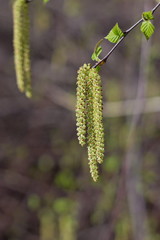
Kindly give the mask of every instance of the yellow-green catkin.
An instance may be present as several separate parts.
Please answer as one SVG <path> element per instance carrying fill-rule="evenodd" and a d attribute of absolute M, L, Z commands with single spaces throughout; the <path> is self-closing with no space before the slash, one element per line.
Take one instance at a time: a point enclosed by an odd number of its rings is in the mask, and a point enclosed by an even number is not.
<path fill-rule="evenodd" d="M 99 74 L 98 73 L 97 69 L 93 68 L 90 71 L 89 76 L 92 80 L 93 78 L 93 87 L 92 85 L 93 91 L 92 89 L 93 95 L 93 116 L 95 137 L 96 147 L 96 154 L 98 164 L 103 162 L 104 154 L 104 136 L 103 117 L 103 110 L 102 91 L 102 87 L 101 78 Z"/>
<path fill-rule="evenodd" d="M 78 138 L 81 145 L 87 144 L 88 152 L 88 157 L 91 175 L 94 181 L 97 181 L 99 175 L 98 172 L 98 163 L 103 163 L 104 153 L 104 130 L 103 126 L 102 99 L 102 88 L 100 75 L 98 73 L 97 69 L 91 68 L 89 64 L 85 64 L 78 70 L 77 85 L 77 101 L 76 110 L 77 126 Z"/>
<path fill-rule="evenodd" d="M 15 0 L 13 4 L 13 11 L 14 31 L 14 42 L 13 40 L 14 48 L 14 53 L 15 65 L 17 81 L 17 84 L 20 91 L 25 93 L 27 97 L 31 97 L 32 94 L 31 89 L 31 80 L 30 59 L 30 54 L 29 33 L 29 8 L 28 3 L 24 0 Z"/>
<path fill-rule="evenodd" d="M 98 180 L 99 175 L 98 171 L 98 167 L 96 157 L 96 149 L 94 143 L 93 144 L 89 144 L 88 147 L 88 156 L 90 171 L 91 176 L 95 182 Z"/>
<path fill-rule="evenodd" d="M 90 68 L 87 84 L 87 103 L 86 101 L 87 109 L 86 113 L 87 121 L 87 136 L 88 154 L 88 158 L 89 162 L 90 170 L 91 175 L 94 181 L 97 181 L 98 177 L 98 168 L 97 164 L 96 147 L 96 138 L 94 124 L 94 117 L 93 100 L 93 83 L 94 79 L 91 77 L 90 73 L 91 69 Z"/>
<path fill-rule="evenodd" d="M 84 146 L 86 142 L 86 107 L 87 89 L 87 84 L 88 76 L 90 68 L 90 64 L 85 64 L 78 70 L 77 85 L 77 97 L 76 112 L 77 128 L 77 132 L 78 138 L 80 145 Z"/>

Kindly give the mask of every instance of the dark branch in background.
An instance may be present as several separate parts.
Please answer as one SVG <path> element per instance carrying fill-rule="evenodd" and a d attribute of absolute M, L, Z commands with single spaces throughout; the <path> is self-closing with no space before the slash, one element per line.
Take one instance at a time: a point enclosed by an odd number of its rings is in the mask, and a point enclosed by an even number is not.
<path fill-rule="evenodd" d="M 128 34 L 129 33 L 137 26 L 141 23 L 142 23 L 144 19 L 142 17 L 141 19 L 137 21 L 134 25 L 127 30 L 123 32 L 124 34 L 124 35 L 113 47 L 107 54 L 106 56 L 105 56 L 98 62 L 92 67 L 95 68 L 100 65 L 103 65 L 107 60 L 112 53 L 120 44 Z M 151 10 L 153 14 L 157 9 L 159 7 L 160 7 L 160 2 Z"/>
<path fill-rule="evenodd" d="M 26 0 L 26 3 L 29 3 L 34 0 Z"/>

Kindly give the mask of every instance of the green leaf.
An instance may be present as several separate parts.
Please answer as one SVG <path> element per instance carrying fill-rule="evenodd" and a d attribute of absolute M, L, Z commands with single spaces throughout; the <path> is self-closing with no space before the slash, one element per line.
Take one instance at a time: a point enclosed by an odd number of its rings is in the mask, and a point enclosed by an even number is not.
<path fill-rule="evenodd" d="M 155 28 L 153 24 L 152 24 L 150 20 L 145 20 L 147 21 L 143 21 L 143 22 L 140 29 L 141 29 L 141 32 L 144 33 L 145 36 L 147 40 L 151 37 L 155 30 Z"/>
<path fill-rule="evenodd" d="M 146 11 L 148 12 L 143 12 L 142 14 L 142 18 L 145 20 L 153 20 L 154 18 L 152 11 Z"/>
<path fill-rule="evenodd" d="M 94 49 L 94 51 L 91 57 L 92 60 L 95 61 L 100 61 L 99 55 L 100 55 L 102 51 L 102 47 L 100 45 L 103 40 L 102 38 L 96 45 Z"/>
<path fill-rule="evenodd" d="M 102 47 L 100 46 L 98 47 L 97 48 L 96 52 L 93 52 L 92 56 L 91 57 L 92 60 L 94 61 L 98 61 L 101 59 L 98 57 L 102 51 Z"/>
<path fill-rule="evenodd" d="M 107 36 L 104 38 L 106 39 L 113 43 L 117 43 L 120 39 L 121 38 L 125 35 L 124 34 L 120 28 L 118 24 L 118 22 L 111 30 Z"/>

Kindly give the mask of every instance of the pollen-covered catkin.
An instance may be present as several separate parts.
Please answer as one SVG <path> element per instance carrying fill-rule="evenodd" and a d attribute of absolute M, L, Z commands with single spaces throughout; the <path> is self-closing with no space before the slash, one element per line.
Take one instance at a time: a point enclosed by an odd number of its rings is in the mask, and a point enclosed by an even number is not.
<path fill-rule="evenodd" d="M 86 143 L 88 150 L 88 156 L 90 171 L 92 177 L 95 182 L 98 178 L 98 163 L 103 163 L 104 153 L 104 135 L 102 107 L 102 92 L 101 79 L 98 73 L 97 69 L 91 68 L 89 64 L 85 64 L 78 70 L 77 85 L 77 103 L 76 107 L 77 129 L 77 133 L 79 142 L 82 146 Z"/>
<path fill-rule="evenodd" d="M 93 95 L 93 113 L 94 129 L 95 133 L 96 151 L 97 161 L 98 163 L 102 163 L 103 162 L 104 154 L 104 136 L 103 117 L 103 111 L 102 92 L 102 87 L 101 78 L 99 74 L 98 73 L 97 69 L 93 68 L 90 70 L 89 77 L 89 78 L 93 79 L 93 91 L 92 89 Z"/>
<path fill-rule="evenodd" d="M 94 79 L 90 76 L 90 72 L 89 75 L 87 83 L 87 105 L 86 109 L 87 129 L 87 138 L 88 152 L 88 156 L 90 171 L 92 177 L 94 181 L 97 181 L 98 177 L 97 157 L 96 154 L 96 141 L 95 134 L 94 121 L 94 117 L 93 100 L 93 83 Z M 89 73 L 91 70 L 90 68 L 90 70 Z"/>
<path fill-rule="evenodd" d="M 91 176 L 95 182 L 97 181 L 99 176 L 97 163 L 96 156 L 96 152 L 95 145 L 93 144 L 89 144 L 88 149 L 88 156 L 90 171 Z"/>
<path fill-rule="evenodd" d="M 19 90 L 23 92 L 24 90 L 24 82 L 25 84 L 24 78 L 23 59 L 23 45 L 22 47 L 23 31 L 22 14 L 23 10 L 24 2 L 23 0 L 15 0 L 13 4 L 13 17 L 14 25 L 13 23 L 14 29 L 14 38 L 13 42 L 14 46 L 14 53 L 15 67 L 16 71 L 17 83 Z"/>
<path fill-rule="evenodd" d="M 78 139 L 81 146 L 85 145 L 86 141 L 86 105 L 87 89 L 87 85 L 88 76 L 90 68 L 90 64 L 85 64 L 78 70 L 77 85 L 77 96 L 76 113 L 77 127 L 77 131 Z"/>
<path fill-rule="evenodd" d="M 28 97 L 31 97 L 31 78 L 30 73 L 31 75 L 30 64 L 30 55 L 29 34 L 29 14 L 28 3 L 24 0 L 15 0 L 13 4 L 13 12 L 14 32 L 14 41 L 13 39 L 14 50 L 15 68 L 16 72 L 17 82 L 18 87 L 21 92 L 25 92 Z"/>

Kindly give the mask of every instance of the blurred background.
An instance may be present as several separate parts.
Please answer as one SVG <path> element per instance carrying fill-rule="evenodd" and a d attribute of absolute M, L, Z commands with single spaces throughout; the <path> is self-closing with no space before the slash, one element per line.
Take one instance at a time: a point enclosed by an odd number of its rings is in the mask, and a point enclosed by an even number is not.
<path fill-rule="evenodd" d="M 160 46 L 159 42 L 160 36 L 160 8 L 155 13 L 155 22 L 156 30 L 151 40 L 147 41 L 140 32 L 139 27 L 132 31 L 123 42 L 110 57 L 107 63 L 102 67 L 101 72 L 103 84 L 104 108 L 105 143 L 105 159 L 100 169 L 100 179 L 96 184 L 91 179 L 89 171 L 86 147 L 82 148 L 78 143 L 76 135 L 75 110 L 76 76 L 78 68 L 85 63 L 92 62 L 91 57 L 95 44 L 108 33 L 117 22 L 124 31 L 139 20 L 143 11 L 152 9 L 157 3 L 153 0 L 107 0 L 50 0 L 48 4 L 44 5 L 41 0 L 34 0 L 30 3 L 32 76 L 34 98 L 28 99 L 17 90 L 13 56 L 13 34 L 12 1 L 0 0 L 0 99 L 0 240 L 128 240 L 160 240 Z M 103 57 L 113 45 L 105 40 L 103 44 Z"/>

